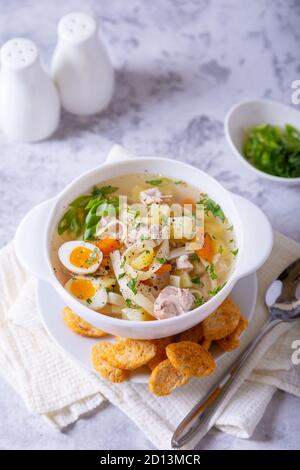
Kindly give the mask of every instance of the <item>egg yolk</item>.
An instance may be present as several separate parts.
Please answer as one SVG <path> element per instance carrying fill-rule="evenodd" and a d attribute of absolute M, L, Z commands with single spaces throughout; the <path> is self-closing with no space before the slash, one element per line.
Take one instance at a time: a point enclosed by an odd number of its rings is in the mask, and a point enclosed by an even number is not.
<path fill-rule="evenodd" d="M 96 293 L 96 289 L 93 284 L 90 280 L 80 279 L 74 279 L 71 284 L 70 291 L 72 295 L 82 300 L 86 300 L 93 297 Z"/>
<path fill-rule="evenodd" d="M 72 265 L 77 267 L 80 268 L 88 268 L 98 262 L 98 252 L 85 247 L 79 246 L 72 251 L 70 255 L 70 261 Z"/>

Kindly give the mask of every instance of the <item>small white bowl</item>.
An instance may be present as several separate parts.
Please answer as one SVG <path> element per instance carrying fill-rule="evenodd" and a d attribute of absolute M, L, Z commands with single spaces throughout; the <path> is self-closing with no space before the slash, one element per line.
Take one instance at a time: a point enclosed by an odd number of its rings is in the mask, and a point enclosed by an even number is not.
<path fill-rule="evenodd" d="M 245 129 L 250 129 L 256 126 L 264 123 L 282 127 L 286 124 L 290 124 L 300 130 L 300 113 L 291 107 L 269 100 L 258 100 L 256 101 L 249 101 L 241 102 L 233 106 L 228 112 L 225 119 L 224 128 L 226 138 L 234 153 L 242 163 L 259 176 L 269 180 L 282 183 L 286 185 L 291 185 L 300 184 L 300 177 L 292 178 L 280 177 L 266 173 L 258 169 L 249 162 L 243 154 L 243 147 L 245 140 Z"/>

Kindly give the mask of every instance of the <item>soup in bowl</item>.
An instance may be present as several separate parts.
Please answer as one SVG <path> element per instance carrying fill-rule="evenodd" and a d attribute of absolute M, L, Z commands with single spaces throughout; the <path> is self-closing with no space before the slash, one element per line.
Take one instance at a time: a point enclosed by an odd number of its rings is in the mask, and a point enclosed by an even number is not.
<path fill-rule="evenodd" d="M 228 219 L 221 206 L 206 193 L 182 180 L 159 174 L 145 173 L 122 175 L 95 186 L 71 202 L 57 225 L 52 242 L 51 257 L 55 275 L 67 291 L 81 303 L 97 312 L 120 319 L 142 321 L 163 320 L 185 314 L 207 302 L 224 287 L 233 269 L 238 252 L 233 224 Z"/>
<path fill-rule="evenodd" d="M 70 184 L 55 198 L 35 208 L 24 218 L 17 231 L 15 239 L 16 254 L 23 265 L 39 278 L 51 284 L 65 303 L 84 319 L 95 326 L 114 335 L 144 339 L 159 338 L 176 334 L 197 324 L 214 311 L 230 293 L 237 280 L 256 270 L 267 258 L 272 247 L 272 231 L 269 223 L 262 211 L 249 201 L 228 191 L 213 178 L 195 167 L 173 160 L 148 157 L 129 158 L 121 156 L 116 162 L 114 149 L 106 163 L 80 176 Z"/>

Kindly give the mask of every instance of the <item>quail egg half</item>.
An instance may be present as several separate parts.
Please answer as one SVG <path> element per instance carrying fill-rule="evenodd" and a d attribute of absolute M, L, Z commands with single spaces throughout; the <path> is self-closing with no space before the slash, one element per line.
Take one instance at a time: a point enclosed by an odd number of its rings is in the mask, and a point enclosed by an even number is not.
<path fill-rule="evenodd" d="M 91 276 L 74 276 L 66 282 L 65 287 L 68 291 L 74 297 L 83 304 L 93 309 L 97 310 L 105 306 L 108 299 L 108 295 L 106 289 L 102 287 L 100 280 Z"/>
<path fill-rule="evenodd" d="M 61 262 L 64 266 L 66 268 L 73 273 L 78 274 L 91 274 L 95 272 L 99 267 L 101 263 L 103 258 L 103 254 L 96 246 L 91 243 L 82 241 L 70 241 L 61 245 L 58 251 L 58 255 Z"/>

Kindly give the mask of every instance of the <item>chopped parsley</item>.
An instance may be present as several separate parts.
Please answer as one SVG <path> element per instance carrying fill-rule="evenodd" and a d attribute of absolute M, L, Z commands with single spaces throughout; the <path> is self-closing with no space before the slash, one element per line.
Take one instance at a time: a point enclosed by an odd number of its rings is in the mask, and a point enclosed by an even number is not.
<path fill-rule="evenodd" d="M 216 280 L 218 277 L 215 271 L 214 264 L 212 263 L 208 265 L 207 264 L 206 271 L 209 273 L 211 280 Z"/>
<path fill-rule="evenodd" d="M 125 271 L 124 273 L 120 273 L 118 277 L 118 279 L 122 279 L 125 275 Z"/>
<path fill-rule="evenodd" d="M 221 254 L 224 252 L 224 249 L 222 245 L 220 245 L 218 249 L 218 253 Z"/>
<path fill-rule="evenodd" d="M 156 178 L 158 179 L 146 180 L 146 183 L 152 185 L 156 186 L 162 184 L 163 182 L 163 178 Z"/>
<path fill-rule="evenodd" d="M 126 300 L 125 298 L 125 301 L 128 307 L 131 308 L 139 308 L 131 299 L 127 298 Z"/>
<path fill-rule="evenodd" d="M 138 290 L 137 289 L 137 285 L 136 287 L 137 282 L 136 279 L 132 279 L 128 281 L 127 285 L 134 294 L 135 295 L 136 295 Z"/>
<path fill-rule="evenodd" d="M 233 231 L 233 227 L 234 229 L 233 225 L 231 225 L 225 230 L 229 231 Z"/>
<path fill-rule="evenodd" d="M 196 262 L 194 261 L 199 261 L 199 257 L 196 253 L 192 253 L 190 257 L 190 260 Z"/>
<path fill-rule="evenodd" d="M 193 306 L 193 308 L 196 308 L 200 306 L 204 303 L 204 299 L 201 295 L 201 298 L 200 296 L 196 298 L 195 298 Z"/>
<path fill-rule="evenodd" d="M 213 289 L 209 291 L 209 295 L 214 296 L 220 292 L 223 288 L 225 286 L 226 282 L 223 285 L 216 287 Z"/>
<path fill-rule="evenodd" d="M 160 185 L 164 183 L 170 183 L 181 184 L 178 182 L 176 182 L 170 178 L 165 177 L 162 177 L 153 179 L 149 180 L 146 180 L 146 183 L 152 185 L 152 186 L 156 186 Z"/>
<path fill-rule="evenodd" d="M 165 264 L 167 262 L 167 258 L 163 257 L 159 258 L 156 259 L 160 262 L 158 263 Z"/>
<path fill-rule="evenodd" d="M 92 303 L 92 299 L 91 298 L 87 298 L 86 301 L 89 305 Z"/>
<path fill-rule="evenodd" d="M 201 204 L 204 206 L 204 210 L 206 214 L 211 213 L 214 217 L 218 218 L 224 223 L 226 218 L 224 213 L 222 209 L 219 204 L 216 203 L 216 202 L 209 198 L 207 194 L 204 194 L 197 204 Z"/>
<path fill-rule="evenodd" d="M 100 187 L 94 186 L 93 190 L 92 191 L 92 196 L 97 196 L 97 197 L 101 196 L 101 198 L 104 198 L 109 195 L 115 192 L 119 189 L 118 187 L 114 187 L 110 185 L 102 187 Z"/>
<path fill-rule="evenodd" d="M 128 213 L 132 215 L 134 218 L 135 219 L 139 217 L 140 215 L 140 211 L 134 208 L 130 207 L 129 206 L 127 210 L 128 212 Z"/>
<path fill-rule="evenodd" d="M 239 249 L 238 248 L 234 250 L 231 250 L 231 254 L 232 253 L 234 257 L 237 256 Z"/>
<path fill-rule="evenodd" d="M 192 283 L 196 284 L 197 285 L 201 285 L 202 283 L 202 282 L 199 276 L 191 278 Z"/>
<path fill-rule="evenodd" d="M 92 252 L 89 256 L 86 262 L 89 265 L 93 265 L 98 259 L 98 249 L 95 247 L 92 251 Z"/>
<path fill-rule="evenodd" d="M 283 127 L 274 126 L 270 124 L 260 124 L 247 131 L 247 139 L 244 145 L 243 151 L 244 155 L 250 164 L 262 171 L 269 174 L 287 178 L 294 178 L 300 176 L 300 131 L 288 123 Z"/>

